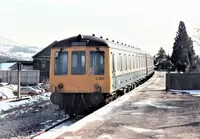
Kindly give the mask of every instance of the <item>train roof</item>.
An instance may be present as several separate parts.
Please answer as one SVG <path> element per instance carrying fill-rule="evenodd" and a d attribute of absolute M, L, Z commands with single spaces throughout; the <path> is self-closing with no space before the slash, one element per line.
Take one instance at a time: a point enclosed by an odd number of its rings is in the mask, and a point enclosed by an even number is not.
<path fill-rule="evenodd" d="M 59 41 L 51 47 L 64 47 L 79 46 L 84 46 L 82 45 L 89 46 L 102 46 L 109 47 L 106 41 L 100 38 L 94 36 L 86 35 L 81 35 L 79 34 L 78 36 L 74 36 L 63 40 Z"/>
<path fill-rule="evenodd" d="M 86 46 L 90 47 L 95 46 L 101 46 L 113 48 L 120 49 L 127 49 L 129 51 L 133 50 L 139 53 L 146 53 L 138 48 L 134 47 L 130 45 L 125 44 L 117 42 L 114 42 L 114 40 L 110 41 L 108 39 L 104 39 L 101 37 L 97 37 L 94 35 L 90 36 L 92 35 L 83 35 L 79 34 L 78 36 L 74 36 L 57 42 L 54 44 L 53 44 L 52 48 L 59 47 L 59 48 L 64 47 L 81 46 Z"/>

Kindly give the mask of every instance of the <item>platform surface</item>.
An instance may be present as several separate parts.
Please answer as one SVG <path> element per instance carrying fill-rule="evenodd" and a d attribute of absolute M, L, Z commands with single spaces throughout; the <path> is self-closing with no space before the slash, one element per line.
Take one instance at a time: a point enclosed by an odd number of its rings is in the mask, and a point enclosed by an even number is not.
<path fill-rule="evenodd" d="M 184 94 L 178 93 L 178 94 L 170 92 L 165 91 L 165 72 L 156 72 L 152 78 L 134 90 L 93 113 L 72 125 L 62 129 L 58 131 L 56 135 L 51 136 L 51 138 L 64 139 L 150 139 L 154 138 L 163 139 L 180 139 L 184 138 L 187 139 L 191 139 L 200 138 L 200 97 Z"/>

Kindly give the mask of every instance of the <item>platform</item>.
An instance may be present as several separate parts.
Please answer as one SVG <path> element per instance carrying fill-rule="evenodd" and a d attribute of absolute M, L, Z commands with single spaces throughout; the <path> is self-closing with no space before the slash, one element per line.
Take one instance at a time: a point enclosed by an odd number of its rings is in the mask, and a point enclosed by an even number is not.
<path fill-rule="evenodd" d="M 89 115 L 81 120 L 70 126 L 64 127 L 56 131 L 57 133 L 47 137 L 49 138 L 66 139 L 146 139 L 157 138 L 161 139 L 165 138 L 170 139 L 180 139 L 184 138 L 189 139 L 200 138 L 200 97 L 190 95 L 182 93 L 174 93 L 165 91 L 165 72 L 156 72 L 152 78 L 148 80 L 148 81 L 132 91 L 93 113 Z M 45 138 L 45 134 L 40 136 L 40 138 Z M 53 130 L 49 132 L 54 132 Z"/>

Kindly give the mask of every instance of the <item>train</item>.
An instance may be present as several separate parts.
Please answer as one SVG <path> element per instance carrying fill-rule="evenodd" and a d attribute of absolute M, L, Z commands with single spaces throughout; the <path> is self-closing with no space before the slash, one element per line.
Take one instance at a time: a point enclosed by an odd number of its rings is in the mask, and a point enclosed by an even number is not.
<path fill-rule="evenodd" d="M 58 105 L 60 109 L 64 110 L 68 115 L 80 114 L 84 114 L 101 107 L 120 96 L 128 92 L 136 87 L 140 83 L 145 81 L 149 78 L 154 74 L 154 69 L 153 56 L 143 51 L 139 48 L 129 45 L 117 42 L 113 40 L 105 39 L 102 37 L 98 37 L 93 34 L 91 35 L 83 35 L 79 34 L 79 35 L 68 38 L 57 42 L 51 47 L 50 60 L 50 75 L 49 79 L 50 85 L 50 90 L 52 93 L 50 99 L 53 104 Z"/>

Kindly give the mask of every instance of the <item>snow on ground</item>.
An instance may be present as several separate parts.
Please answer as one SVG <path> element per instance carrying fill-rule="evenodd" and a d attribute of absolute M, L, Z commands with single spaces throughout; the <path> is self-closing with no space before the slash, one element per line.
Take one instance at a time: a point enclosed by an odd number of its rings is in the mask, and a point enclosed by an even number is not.
<path fill-rule="evenodd" d="M 14 98 L 15 97 L 12 90 L 6 87 L 0 87 L 0 92 L 4 94 L 7 98 Z"/>
<path fill-rule="evenodd" d="M 129 126 L 122 126 L 127 129 L 135 132 L 141 134 L 139 133 L 144 133 L 147 132 L 145 133 L 149 132 L 162 133 L 164 132 L 163 129 L 153 130 L 151 129 L 141 128 Z"/>
<path fill-rule="evenodd" d="M 47 138 L 45 139 L 51 138 L 57 135 L 60 130 L 62 130 L 66 131 L 74 122 L 70 120 L 68 121 L 67 121 L 59 125 L 52 129 L 47 132 L 35 137 L 34 139 L 44 139 Z M 59 120 L 58 122 L 60 122 Z"/>
<path fill-rule="evenodd" d="M 6 85 L 5 87 L 10 89 L 13 90 L 17 90 L 18 85 L 8 84 L 10 85 Z"/>
<path fill-rule="evenodd" d="M 170 91 L 180 93 L 188 93 L 196 96 L 200 96 L 200 90 L 175 90 L 171 89 Z"/>
<path fill-rule="evenodd" d="M 0 86 L 4 86 L 8 85 L 8 83 L 2 82 L 1 81 Z"/>
<path fill-rule="evenodd" d="M 0 92 L 3 92 L 7 97 L 8 98 L 13 98 L 14 94 L 13 96 L 13 91 L 16 90 L 17 90 L 17 85 L 10 84 L 6 83 L 1 83 L 0 90 Z"/>
<path fill-rule="evenodd" d="M 168 109 L 178 108 L 179 107 L 170 106 L 160 103 L 152 101 L 153 100 L 141 100 L 143 101 L 138 101 L 132 104 L 134 104 L 134 105 L 143 107 L 150 106 L 157 108 Z"/>
<path fill-rule="evenodd" d="M 26 98 L 28 99 L 17 101 L 1 101 L 0 104 L 0 118 L 2 118 L 6 115 L 5 114 L 4 112 L 6 111 L 20 107 L 26 106 L 32 104 L 36 102 L 42 102 L 40 101 L 50 100 L 50 94 L 52 93 L 45 93 L 40 95 L 39 95 L 31 97 L 32 96 L 28 97 Z"/>

